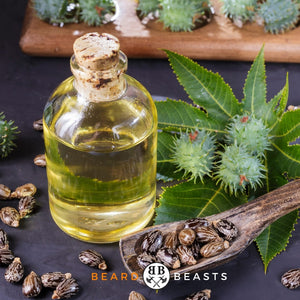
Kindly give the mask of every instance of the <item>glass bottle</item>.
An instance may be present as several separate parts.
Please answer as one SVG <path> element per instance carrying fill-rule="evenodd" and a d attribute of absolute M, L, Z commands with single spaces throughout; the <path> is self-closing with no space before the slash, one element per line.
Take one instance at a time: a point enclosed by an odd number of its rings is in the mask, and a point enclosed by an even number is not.
<path fill-rule="evenodd" d="M 151 219 L 154 211 L 156 192 L 157 112 L 153 101 L 147 90 L 137 81 L 124 73 L 127 68 L 127 57 L 120 49 L 118 38 L 108 34 L 89 33 L 77 39 L 73 46 L 74 54 L 71 59 L 72 76 L 61 83 L 50 98 L 45 107 L 43 119 L 47 169 L 49 199 L 51 215 L 58 226 L 69 235 L 84 241 L 99 243 L 113 242 L 118 240 L 124 235 L 144 227 Z"/>

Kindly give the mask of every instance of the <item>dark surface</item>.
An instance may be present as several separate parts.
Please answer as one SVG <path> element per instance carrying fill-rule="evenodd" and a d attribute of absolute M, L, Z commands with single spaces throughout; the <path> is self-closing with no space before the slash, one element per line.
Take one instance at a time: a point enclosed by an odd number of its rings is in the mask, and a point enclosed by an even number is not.
<path fill-rule="evenodd" d="M 49 212 L 47 194 L 47 181 L 45 169 L 35 166 L 32 161 L 34 157 L 44 151 L 43 141 L 40 133 L 33 130 L 32 125 L 34 120 L 41 118 L 44 105 L 52 90 L 64 79 L 70 75 L 68 59 L 56 58 L 41 58 L 29 57 L 21 52 L 18 44 L 27 0 L 1 0 L 0 83 L 0 111 L 4 111 L 8 119 L 13 119 L 21 132 L 16 142 L 18 147 L 8 158 L 0 161 L 0 182 L 14 189 L 18 186 L 28 182 L 34 183 L 38 189 L 38 210 L 30 218 L 23 220 L 19 228 L 11 228 L 5 225 L 0 226 L 8 233 L 11 248 L 17 256 L 21 257 L 27 274 L 32 270 L 39 274 L 51 271 L 71 272 L 78 281 L 81 288 L 79 295 L 71 299 L 101 299 L 112 300 L 127 299 L 131 290 L 139 291 L 149 300 L 157 299 L 178 300 L 195 291 L 206 288 L 212 289 L 212 300 L 248 300 L 252 299 L 267 300 L 275 299 L 286 300 L 295 300 L 300 298 L 300 290 L 290 291 L 281 285 L 280 278 L 283 273 L 291 268 L 300 267 L 300 225 L 297 225 L 286 251 L 281 254 L 271 262 L 266 275 L 256 247 L 252 245 L 239 257 L 233 261 L 199 276 L 201 280 L 183 280 L 169 283 L 167 287 L 157 292 L 142 286 L 131 280 L 121 280 L 121 273 L 126 271 L 122 264 L 117 243 L 108 245 L 96 245 L 84 243 L 71 238 L 58 229 L 52 220 Z M 167 96 L 171 98 L 186 99 L 185 91 L 179 85 L 166 60 L 130 60 L 128 73 L 144 84 L 153 95 Z M 269 99 L 281 89 L 285 82 L 286 71 L 289 73 L 290 91 L 289 104 L 300 105 L 300 64 L 273 64 L 267 63 L 268 98 Z M 241 99 L 244 80 L 250 67 L 250 63 L 242 62 L 215 62 L 201 61 L 200 64 L 220 74 L 231 86 L 238 99 Z M 119 280 L 91 280 L 91 273 L 96 271 L 80 263 L 77 257 L 80 251 L 90 248 L 100 251 L 107 260 L 109 267 L 107 279 L 115 273 Z M 6 282 L 3 277 L 5 267 L 0 267 L 0 300 L 24 299 L 20 284 L 13 285 Z M 51 292 L 45 291 L 36 299 L 51 299 Z M 0 206 L 12 205 L 16 207 L 17 201 L 7 204 L 1 200 Z M 226 273 L 227 280 L 221 280 L 221 273 Z M 100 270 L 97 275 L 102 276 Z"/>

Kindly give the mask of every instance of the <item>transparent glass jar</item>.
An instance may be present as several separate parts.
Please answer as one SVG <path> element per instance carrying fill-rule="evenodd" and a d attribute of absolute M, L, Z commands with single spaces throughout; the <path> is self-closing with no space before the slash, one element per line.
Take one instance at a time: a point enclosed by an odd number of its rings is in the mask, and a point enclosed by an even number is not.
<path fill-rule="evenodd" d="M 89 242 L 102 243 L 117 241 L 124 235 L 144 227 L 151 219 L 154 212 L 156 193 L 157 115 L 153 100 L 145 88 L 137 81 L 124 73 L 127 67 L 127 58 L 114 44 L 117 39 L 111 35 L 92 33 L 79 38 L 88 38 L 93 35 L 90 43 L 74 44 L 74 54 L 71 59 L 71 69 L 74 75 L 60 84 L 46 104 L 43 117 L 50 210 L 54 220 L 61 229 L 73 237 Z M 110 46 L 103 46 L 102 53 L 95 53 L 95 39 L 99 43 L 105 38 L 109 39 Z M 86 62 L 83 58 L 95 55 L 96 59 Z M 86 55 L 77 54 L 82 50 Z"/>

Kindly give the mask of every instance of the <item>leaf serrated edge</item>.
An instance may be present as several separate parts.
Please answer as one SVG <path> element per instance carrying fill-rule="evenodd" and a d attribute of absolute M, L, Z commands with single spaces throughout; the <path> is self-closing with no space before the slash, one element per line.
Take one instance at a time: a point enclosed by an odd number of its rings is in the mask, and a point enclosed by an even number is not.
<path fill-rule="evenodd" d="M 267 269 L 269 264 L 276 256 L 285 251 L 289 243 L 290 239 L 292 236 L 292 232 L 295 231 L 295 225 L 299 224 L 298 223 L 298 219 L 300 218 L 299 214 L 299 210 L 297 210 L 298 212 L 297 217 L 296 217 L 294 222 L 293 223 L 293 227 L 289 234 L 289 235 L 283 249 L 282 249 L 276 253 L 266 261 L 264 259 L 263 255 L 259 246 L 257 242 L 256 244 L 256 239 L 255 241 L 256 247 L 258 251 L 264 266 L 264 271 L 265 275 L 267 273 Z M 270 231 L 270 226 L 269 226 L 265 229 L 269 229 Z"/>

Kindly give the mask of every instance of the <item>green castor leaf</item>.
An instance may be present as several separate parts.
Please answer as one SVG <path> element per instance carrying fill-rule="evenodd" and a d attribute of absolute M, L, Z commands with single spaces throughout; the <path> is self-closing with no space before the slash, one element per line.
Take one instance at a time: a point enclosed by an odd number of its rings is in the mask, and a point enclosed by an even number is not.
<path fill-rule="evenodd" d="M 99 26 L 110 21 L 115 12 L 115 4 L 113 0 L 78 0 L 80 5 L 81 12 L 80 13 L 80 20 L 86 23 L 90 26 Z"/>
<path fill-rule="evenodd" d="M 17 126 L 14 126 L 14 121 L 10 120 L 10 121 L 5 120 L 5 116 L 2 111 L 0 114 L 0 156 L 3 158 L 7 157 L 9 154 L 16 146 L 14 142 L 15 139 L 17 134 L 19 133 L 18 128 Z"/>
<path fill-rule="evenodd" d="M 262 173 L 266 171 L 265 168 L 258 157 L 250 155 L 243 145 L 238 145 L 234 144 L 229 146 L 224 146 L 224 152 L 219 152 L 220 157 L 214 177 L 221 186 L 222 187 L 231 194 L 237 195 L 238 191 L 244 193 L 248 185 L 254 190 L 256 190 L 256 187 L 262 185 L 262 179 L 266 176 Z"/>
<path fill-rule="evenodd" d="M 299 3 L 295 0 L 284 0 L 286 1 L 278 0 L 267 0 L 260 4 L 259 8 L 258 13 L 264 22 L 265 26 L 265 31 L 275 34 L 282 33 L 295 27 L 295 26 L 298 21 L 300 16 L 299 7 Z"/>
<path fill-rule="evenodd" d="M 215 137 L 207 132 L 203 130 L 200 131 L 197 129 L 191 132 L 181 133 L 179 137 L 174 137 L 173 153 L 172 157 L 174 161 L 173 163 L 177 165 L 179 171 L 183 170 L 184 172 L 183 177 L 196 182 L 199 177 L 202 183 L 205 175 L 211 176 L 210 173 L 213 167 L 214 153 L 216 148 L 215 141 Z"/>
<path fill-rule="evenodd" d="M 257 0 L 222 0 L 222 9 L 223 13 L 235 23 L 238 27 L 242 27 L 243 23 L 247 22 L 248 21 L 253 21 L 253 20 L 255 16 L 255 11 L 257 7 Z"/>
<path fill-rule="evenodd" d="M 225 137 L 229 145 L 235 143 L 238 145 L 243 145 L 248 152 L 252 155 L 263 157 L 266 150 L 271 150 L 271 144 L 270 140 L 271 138 L 269 135 L 270 129 L 266 127 L 261 119 L 257 119 L 251 115 L 246 114 L 242 115 L 236 115 L 231 121 L 227 127 L 228 133 Z"/>

